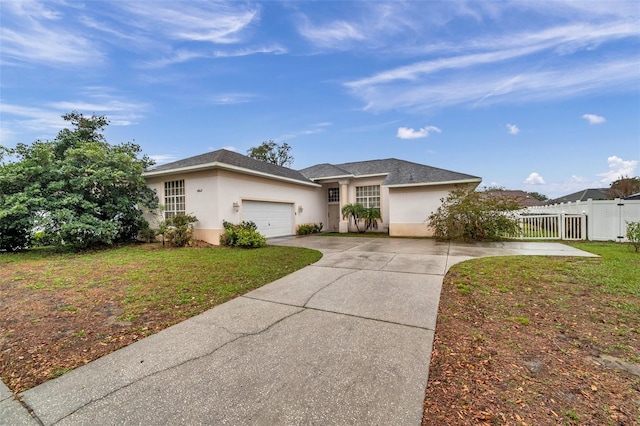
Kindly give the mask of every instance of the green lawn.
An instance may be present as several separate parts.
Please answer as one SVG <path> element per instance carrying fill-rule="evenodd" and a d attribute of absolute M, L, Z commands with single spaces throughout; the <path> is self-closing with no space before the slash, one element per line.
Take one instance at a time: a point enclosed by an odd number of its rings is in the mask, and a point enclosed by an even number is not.
<path fill-rule="evenodd" d="M 38 292 L 55 292 L 66 289 L 72 289 L 80 295 L 92 288 L 111 289 L 123 305 L 122 319 L 130 320 L 149 310 L 171 310 L 175 316 L 191 316 L 245 293 L 317 261 L 322 256 L 318 251 L 300 248 L 271 246 L 252 250 L 216 247 L 175 249 L 163 248 L 158 244 L 143 244 L 79 253 L 61 253 L 54 250 L 34 250 L 21 253 L 0 255 L 0 276 L 3 281 Z"/>

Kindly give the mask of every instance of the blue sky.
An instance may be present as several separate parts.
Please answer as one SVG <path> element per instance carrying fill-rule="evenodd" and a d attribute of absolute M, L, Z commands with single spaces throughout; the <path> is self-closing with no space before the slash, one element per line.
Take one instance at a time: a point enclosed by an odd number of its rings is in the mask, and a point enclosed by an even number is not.
<path fill-rule="evenodd" d="M 59 116 L 69 111 L 105 115 L 112 121 L 105 134 L 110 143 L 134 141 L 160 163 L 225 148 L 242 153 L 268 139 L 291 145 L 296 170 L 322 162 L 335 163 L 393 157 L 484 177 L 482 185 L 536 191 L 554 197 L 589 187 L 605 187 L 621 175 L 638 176 L 640 155 L 640 4 L 636 1 L 532 1 L 317 2 L 39 1 L 0 0 L 0 144 L 11 147 L 20 142 L 52 139 L 65 124 Z"/>

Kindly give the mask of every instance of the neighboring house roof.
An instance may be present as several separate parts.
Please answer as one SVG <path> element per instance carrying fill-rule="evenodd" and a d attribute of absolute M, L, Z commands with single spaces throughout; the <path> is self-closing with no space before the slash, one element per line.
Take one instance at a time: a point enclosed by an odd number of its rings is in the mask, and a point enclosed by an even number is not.
<path fill-rule="evenodd" d="M 535 198 L 530 195 L 525 191 L 521 190 L 491 190 L 485 192 L 499 197 L 509 198 L 515 200 L 520 206 L 525 207 L 541 206 L 545 204 L 545 203 Z"/>
<path fill-rule="evenodd" d="M 165 164 L 149 169 L 142 174 L 146 177 L 161 176 L 216 168 L 236 171 L 242 173 L 266 177 L 314 186 L 318 185 L 309 180 L 301 173 L 295 170 L 251 158 L 241 154 L 223 149 L 214 151 Z"/>
<path fill-rule="evenodd" d="M 612 199 L 609 193 L 609 188 L 590 188 L 592 189 L 587 189 L 574 193 L 552 200 L 548 204 L 562 203 L 566 202 L 585 201 L 589 199 L 598 200 L 607 200 Z"/>
<path fill-rule="evenodd" d="M 624 200 L 640 200 L 640 192 L 638 192 L 638 193 L 630 195 L 624 198 Z"/>
<path fill-rule="evenodd" d="M 299 170 L 303 175 L 314 181 L 343 178 L 359 178 L 371 176 L 386 176 L 382 184 L 389 187 L 420 186 L 450 183 L 479 183 L 482 179 L 479 177 L 406 161 L 392 158 L 388 159 L 375 160 L 337 164 L 335 165 L 326 163 Z"/>

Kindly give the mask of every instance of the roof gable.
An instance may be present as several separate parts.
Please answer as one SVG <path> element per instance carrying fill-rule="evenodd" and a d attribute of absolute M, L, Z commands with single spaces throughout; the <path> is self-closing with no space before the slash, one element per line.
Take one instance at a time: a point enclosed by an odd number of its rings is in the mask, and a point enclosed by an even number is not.
<path fill-rule="evenodd" d="M 238 153 L 220 148 L 220 150 L 214 151 L 165 164 L 149 169 L 145 172 L 145 176 L 150 176 L 170 174 L 215 168 L 231 168 L 250 173 L 264 175 L 279 179 L 296 181 L 307 184 L 314 184 L 302 174 L 295 170 L 248 157 Z"/>
<path fill-rule="evenodd" d="M 301 173 L 311 180 L 319 180 L 340 177 L 359 177 L 375 175 L 386 175 L 382 185 L 389 186 L 414 186 L 442 183 L 469 182 L 480 182 L 481 178 L 479 177 L 398 159 L 390 158 L 391 159 L 374 160 L 346 163 L 334 165 L 326 163 L 302 169 Z"/>

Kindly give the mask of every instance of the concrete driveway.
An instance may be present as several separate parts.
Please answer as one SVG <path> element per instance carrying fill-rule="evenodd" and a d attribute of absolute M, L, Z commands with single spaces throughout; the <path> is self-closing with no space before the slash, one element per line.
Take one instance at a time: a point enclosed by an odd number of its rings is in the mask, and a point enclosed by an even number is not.
<path fill-rule="evenodd" d="M 43 425 L 174 424 L 270 425 L 275 424 L 347 424 L 418 425 L 421 421 L 440 292 L 443 276 L 453 263 L 476 257 L 514 254 L 578 256 L 593 255 L 556 243 L 509 243 L 474 245 L 439 243 L 429 240 L 378 238 L 311 237 L 272 239 L 269 244 L 302 246 L 321 250 L 324 255 L 320 261 L 281 279 L 21 394 L 23 402 Z M 6 389 L 0 389 L 0 424 L 38 424 Z"/>

